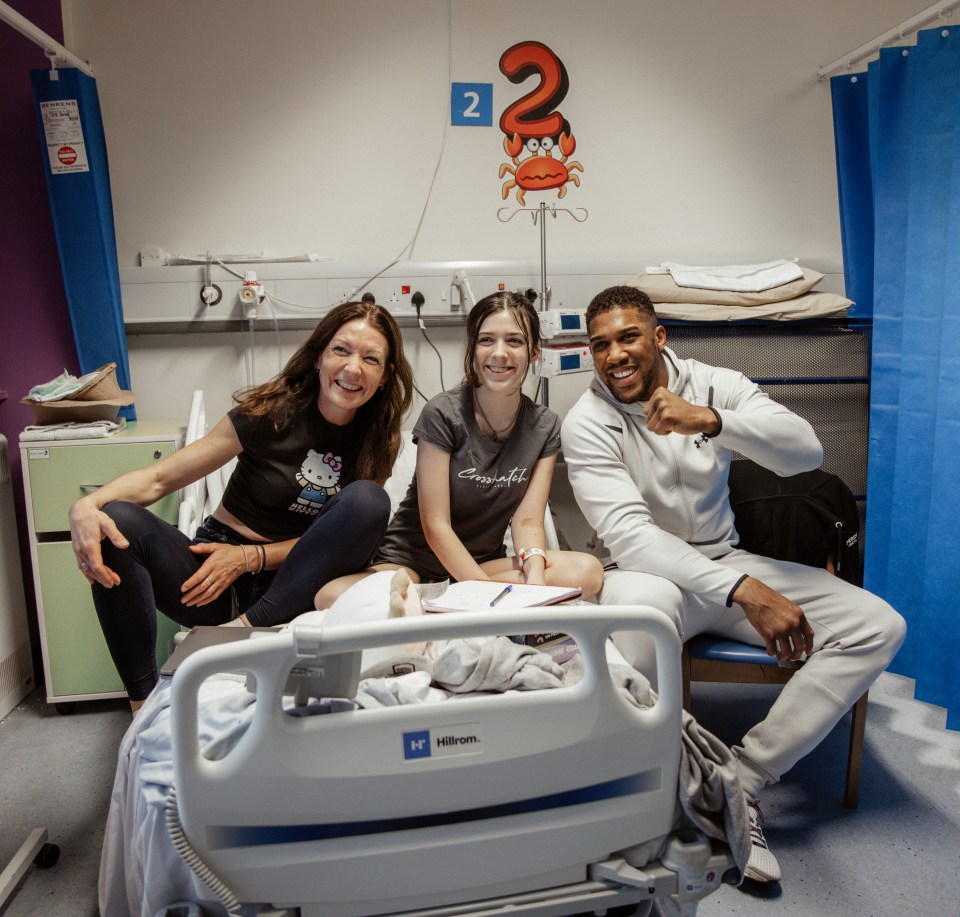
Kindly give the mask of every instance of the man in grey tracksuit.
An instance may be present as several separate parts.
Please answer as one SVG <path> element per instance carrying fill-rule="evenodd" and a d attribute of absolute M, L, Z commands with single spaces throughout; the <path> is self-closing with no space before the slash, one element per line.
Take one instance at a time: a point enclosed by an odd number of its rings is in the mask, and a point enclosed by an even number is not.
<path fill-rule="evenodd" d="M 823 461 L 822 447 L 809 423 L 775 402 L 739 372 L 678 358 L 666 345 L 666 333 L 645 293 L 630 287 L 612 287 L 595 297 L 586 314 L 596 377 L 563 421 L 562 443 L 573 491 L 586 519 L 597 534 L 598 550 L 607 570 L 600 600 L 605 604 L 651 604 L 674 620 L 683 641 L 706 631 L 764 647 L 785 665 L 802 657 L 808 661 L 786 685 L 766 716 L 735 748 L 743 790 L 750 801 L 754 845 L 746 875 L 758 881 L 779 881 L 781 869 L 763 839 L 757 798 L 762 787 L 775 781 L 818 744 L 887 666 L 906 634 L 903 618 L 883 600 L 821 570 L 740 551 L 726 484 L 733 451 L 783 476 L 814 469 Z M 650 674 L 654 670 L 651 644 L 639 634 L 622 634 L 615 641 L 631 663 Z"/>

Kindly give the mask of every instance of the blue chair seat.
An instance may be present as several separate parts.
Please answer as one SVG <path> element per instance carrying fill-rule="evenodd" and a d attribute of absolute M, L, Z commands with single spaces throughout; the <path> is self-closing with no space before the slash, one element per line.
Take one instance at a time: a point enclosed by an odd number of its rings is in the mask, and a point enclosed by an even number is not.
<path fill-rule="evenodd" d="M 691 682 L 696 681 L 750 684 L 785 684 L 795 672 L 795 668 L 779 668 L 776 657 L 768 656 L 766 649 L 707 633 L 692 638 L 684 644 L 682 655 L 682 672 L 683 706 L 689 713 L 691 705 Z M 857 808 L 868 701 L 868 694 L 864 693 L 852 708 L 851 727 L 843 806 L 850 809 Z"/>
<path fill-rule="evenodd" d="M 746 644 L 738 641 L 721 638 L 708 634 L 701 634 L 688 641 L 686 645 L 691 656 L 695 658 L 721 662 L 766 665 L 777 666 L 777 658 L 767 654 L 765 648 Z"/>

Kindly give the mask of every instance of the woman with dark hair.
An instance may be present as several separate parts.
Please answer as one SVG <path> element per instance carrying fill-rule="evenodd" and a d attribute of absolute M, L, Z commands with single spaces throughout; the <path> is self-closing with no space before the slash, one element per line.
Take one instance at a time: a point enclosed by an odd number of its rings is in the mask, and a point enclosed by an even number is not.
<path fill-rule="evenodd" d="M 94 601 L 107 644 L 135 710 L 156 684 L 156 608 L 182 625 L 237 623 L 248 626 L 268 626 L 287 621 L 312 607 L 314 594 L 327 581 L 366 567 L 386 527 L 391 506 L 383 487 L 399 450 L 401 421 L 411 402 L 412 377 L 396 322 L 386 310 L 372 303 L 348 303 L 332 309 L 274 380 L 235 394 L 236 406 L 205 436 L 150 467 L 124 474 L 76 502 L 69 512 L 72 541 L 79 568 L 92 585 Z M 144 508 L 160 498 L 205 476 L 236 456 L 238 461 L 220 504 L 199 528 L 193 541 Z"/>
<path fill-rule="evenodd" d="M 524 296 L 508 292 L 491 294 L 477 303 L 468 316 L 463 384 L 427 402 L 412 434 L 418 446 L 415 476 L 378 549 L 372 571 L 404 567 L 415 581 L 485 579 L 580 587 L 585 598 L 598 592 L 604 580 L 601 565 L 593 556 L 583 553 L 545 549 L 544 517 L 559 445 L 559 417 L 521 392 L 530 365 L 539 357 L 541 342 L 539 316 Z M 329 583 L 316 596 L 317 608 L 327 608 L 345 588 L 372 570 Z M 516 555 L 506 556 L 504 537 L 509 524 Z"/>

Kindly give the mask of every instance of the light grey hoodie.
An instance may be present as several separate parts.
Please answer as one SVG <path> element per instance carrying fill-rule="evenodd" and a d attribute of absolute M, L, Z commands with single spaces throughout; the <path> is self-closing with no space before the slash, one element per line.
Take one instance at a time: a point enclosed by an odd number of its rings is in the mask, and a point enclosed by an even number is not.
<path fill-rule="evenodd" d="M 613 562 L 621 569 L 656 574 L 707 600 L 730 605 L 730 594 L 744 574 L 713 561 L 729 552 L 738 543 L 726 480 L 734 451 L 783 476 L 818 468 L 823 461 L 823 448 L 809 423 L 773 400 L 739 372 L 677 357 L 668 347 L 663 349 L 669 372 L 669 389 L 692 404 L 713 406 L 723 423 L 719 434 L 711 439 L 675 433 L 661 435 L 648 432 L 643 414 L 645 403 L 620 404 L 597 376 L 565 418 L 562 428 L 562 447 L 574 493 L 584 517 L 598 536 L 597 554 L 604 563 Z"/>

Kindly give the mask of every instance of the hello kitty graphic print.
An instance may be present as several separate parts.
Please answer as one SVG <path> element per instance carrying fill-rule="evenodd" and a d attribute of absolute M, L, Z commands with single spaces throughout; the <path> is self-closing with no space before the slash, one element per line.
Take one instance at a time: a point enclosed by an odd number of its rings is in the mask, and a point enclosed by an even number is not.
<path fill-rule="evenodd" d="M 302 489 L 296 501 L 288 508 L 292 511 L 312 515 L 318 514 L 328 498 L 340 491 L 339 483 L 342 466 L 341 458 L 329 452 L 322 454 L 310 448 L 295 478 Z"/>

